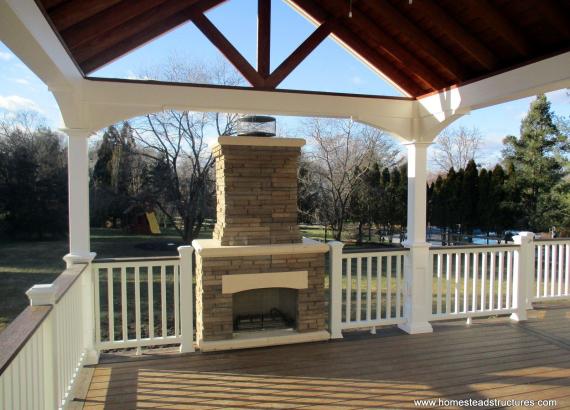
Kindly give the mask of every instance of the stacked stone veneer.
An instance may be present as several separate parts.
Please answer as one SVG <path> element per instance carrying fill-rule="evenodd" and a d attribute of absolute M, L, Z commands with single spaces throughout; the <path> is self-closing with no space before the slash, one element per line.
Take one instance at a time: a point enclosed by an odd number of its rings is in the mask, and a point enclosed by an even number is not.
<path fill-rule="evenodd" d="M 221 143 L 213 149 L 216 164 L 217 222 L 212 236 L 224 245 L 246 245 L 300 243 L 302 238 L 297 223 L 297 170 L 301 147 L 225 145 Z"/>
<path fill-rule="evenodd" d="M 275 272 L 308 270 L 308 288 L 298 290 L 296 319 L 298 332 L 308 332 L 324 330 L 325 326 L 324 261 L 323 252 L 314 254 L 276 255 L 212 258 L 196 257 L 196 308 L 197 316 L 196 329 L 198 341 L 209 341 L 231 339 L 233 331 L 233 299 L 232 294 L 222 294 L 222 275 Z"/>

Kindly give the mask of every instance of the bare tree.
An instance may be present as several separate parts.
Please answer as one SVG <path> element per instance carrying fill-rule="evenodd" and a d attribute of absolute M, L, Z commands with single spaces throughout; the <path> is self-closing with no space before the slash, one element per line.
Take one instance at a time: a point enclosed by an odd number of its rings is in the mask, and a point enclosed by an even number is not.
<path fill-rule="evenodd" d="M 311 186 L 315 185 L 314 178 L 318 179 L 322 191 L 320 195 L 314 195 L 320 200 L 319 215 L 332 227 L 335 239 L 340 240 L 349 209 L 350 200 L 357 186 L 357 182 L 370 166 L 377 161 L 384 147 L 389 146 L 385 134 L 381 131 L 367 127 L 349 120 L 341 120 L 319 119 L 315 118 L 305 122 L 306 131 L 309 135 L 311 144 L 306 152 L 304 164 L 310 164 L 309 172 L 313 180 Z"/>
<path fill-rule="evenodd" d="M 437 141 L 432 159 L 439 171 L 446 172 L 452 167 L 457 170 L 465 168 L 470 160 L 479 160 L 481 143 L 482 143 L 482 135 L 479 129 L 475 127 L 469 128 L 461 126 L 456 128 L 447 128 L 438 136 Z"/>
<path fill-rule="evenodd" d="M 141 148 L 141 154 L 147 158 L 151 164 L 148 189 L 143 200 L 152 203 L 160 209 L 176 228 L 185 242 L 190 242 L 199 235 L 209 210 L 214 208 L 212 203 L 214 198 L 213 169 L 213 158 L 208 146 L 208 138 L 223 135 L 231 134 L 238 115 L 221 113 L 201 113 L 185 111 L 166 110 L 135 119 L 132 123 L 135 139 Z M 146 70 L 141 77 L 170 81 L 237 85 L 241 83 L 239 75 L 223 61 L 210 66 L 192 64 L 176 56 L 169 59 L 168 64 Z M 182 227 L 174 222 L 179 216 L 182 220 Z"/>

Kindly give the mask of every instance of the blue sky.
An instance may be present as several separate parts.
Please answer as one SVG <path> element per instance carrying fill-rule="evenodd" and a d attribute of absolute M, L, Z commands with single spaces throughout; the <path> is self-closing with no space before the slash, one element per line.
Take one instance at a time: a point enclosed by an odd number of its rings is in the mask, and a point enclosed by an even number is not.
<path fill-rule="evenodd" d="M 358 93 L 396 96 L 401 94 L 374 72 L 331 39 L 326 39 L 280 86 L 279 88 Z M 183 25 L 91 74 L 95 76 L 108 77 L 133 78 L 149 67 L 155 67 L 172 55 L 177 55 L 191 61 L 215 62 L 221 55 L 191 23 Z M 45 85 L 0 41 L 0 110 L 11 111 L 22 109 L 35 110 L 45 117 L 50 126 L 59 127 L 62 122 L 57 104 Z M 532 97 L 475 111 L 452 124 L 479 128 L 484 137 L 484 156 L 489 164 L 495 162 L 500 152 L 502 138 L 509 134 L 518 135 L 520 121 L 528 109 Z M 251 64 L 255 66 L 256 54 L 256 36 L 257 2 L 249 0 L 232 0 L 206 13 L 209 17 Z M 314 30 L 313 25 L 281 0 L 272 0 L 272 41 L 271 64 L 272 70 Z M 559 115 L 570 116 L 570 98 L 566 89 L 549 94 L 553 109 Z M 299 118 L 280 119 L 286 129 L 295 131 Z"/>

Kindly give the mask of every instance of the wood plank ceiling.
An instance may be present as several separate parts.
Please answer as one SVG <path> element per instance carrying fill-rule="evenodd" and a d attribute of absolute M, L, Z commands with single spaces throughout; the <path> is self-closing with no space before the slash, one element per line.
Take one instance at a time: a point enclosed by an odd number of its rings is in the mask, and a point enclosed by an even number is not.
<path fill-rule="evenodd" d="M 192 21 L 206 36 L 236 67 L 255 89 L 275 89 L 329 34 L 335 36 L 412 97 L 416 97 L 498 73 L 570 50 L 570 0 L 411 0 L 372 0 L 289 0 L 319 24 L 315 31 L 286 59 L 271 73 L 269 67 L 271 0 L 258 0 L 258 67 L 253 67 L 221 33 L 204 13 L 226 0 L 35 0 L 84 75 L 88 74 L 119 57 L 183 23 Z"/>

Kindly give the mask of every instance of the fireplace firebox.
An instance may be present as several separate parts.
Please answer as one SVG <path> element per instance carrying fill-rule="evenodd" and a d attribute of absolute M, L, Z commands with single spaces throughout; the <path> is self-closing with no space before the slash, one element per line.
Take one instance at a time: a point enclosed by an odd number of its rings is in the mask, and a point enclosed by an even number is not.
<path fill-rule="evenodd" d="M 297 303 L 297 290 L 284 288 L 264 288 L 238 292 L 233 295 L 233 328 L 234 332 L 243 331 L 253 331 L 283 329 L 296 329 Z"/>

